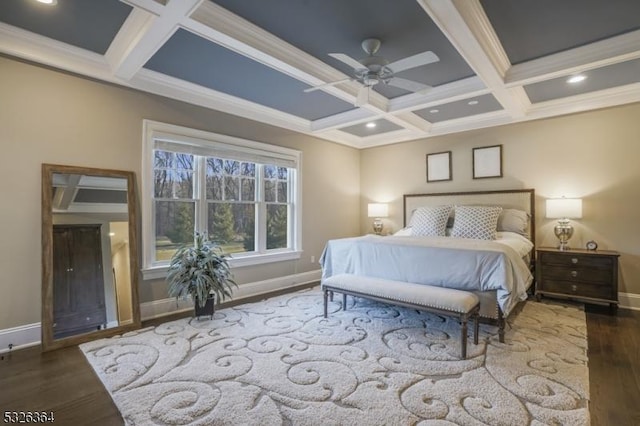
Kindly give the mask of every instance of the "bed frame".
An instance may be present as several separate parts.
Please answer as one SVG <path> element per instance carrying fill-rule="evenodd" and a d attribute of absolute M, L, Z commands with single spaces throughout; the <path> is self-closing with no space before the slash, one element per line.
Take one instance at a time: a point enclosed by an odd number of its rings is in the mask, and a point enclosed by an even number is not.
<path fill-rule="evenodd" d="M 486 205 L 523 210 L 530 214 L 530 224 L 527 235 L 534 245 L 531 254 L 531 268 L 535 263 L 535 189 L 515 189 L 513 190 L 503 190 L 468 192 L 432 193 L 422 194 L 407 194 L 403 195 L 404 227 L 408 224 L 415 209 L 425 206 L 452 205 Z M 498 323 L 499 331 L 499 341 L 504 342 L 504 330 L 505 318 L 497 302 L 496 291 L 481 292 L 475 292 L 480 299 L 480 316 Z"/>

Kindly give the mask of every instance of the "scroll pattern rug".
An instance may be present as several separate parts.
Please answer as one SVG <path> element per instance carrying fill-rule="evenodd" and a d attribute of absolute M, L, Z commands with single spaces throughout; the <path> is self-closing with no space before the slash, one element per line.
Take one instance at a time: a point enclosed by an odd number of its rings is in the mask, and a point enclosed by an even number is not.
<path fill-rule="evenodd" d="M 212 320 L 183 319 L 117 337 L 84 344 L 80 347 L 111 395 L 128 425 L 335 425 L 589 425 L 586 324 L 584 312 L 574 307 L 528 302 L 511 317 L 504 344 L 498 343 L 496 327 L 481 325 L 480 345 L 474 346 L 470 338 L 467 360 L 459 360 L 459 325 L 451 318 L 349 297 L 347 311 L 340 311 L 341 296 L 331 303 L 329 319 L 322 318 L 322 297 L 318 288 L 218 311 Z"/>

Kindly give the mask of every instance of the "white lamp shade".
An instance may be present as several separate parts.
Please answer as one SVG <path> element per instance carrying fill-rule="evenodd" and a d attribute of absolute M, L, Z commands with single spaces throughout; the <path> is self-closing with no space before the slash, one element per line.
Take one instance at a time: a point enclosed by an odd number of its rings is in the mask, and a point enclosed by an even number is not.
<path fill-rule="evenodd" d="M 582 200 L 574 198 L 561 198 L 557 199 L 546 199 L 546 218 L 567 219 L 577 219 L 582 218 Z"/>
<path fill-rule="evenodd" d="M 379 218 L 388 217 L 388 204 L 384 203 L 369 203 L 368 206 L 368 217 Z"/>

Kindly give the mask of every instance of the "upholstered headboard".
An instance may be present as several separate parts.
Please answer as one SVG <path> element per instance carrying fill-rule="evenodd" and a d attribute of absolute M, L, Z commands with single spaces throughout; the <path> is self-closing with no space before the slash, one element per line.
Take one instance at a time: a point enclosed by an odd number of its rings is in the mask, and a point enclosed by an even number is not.
<path fill-rule="evenodd" d="M 504 208 L 516 209 L 526 211 L 530 217 L 530 225 L 528 230 L 529 238 L 534 244 L 534 250 L 531 255 L 535 255 L 535 193 L 534 189 L 515 189 L 513 190 L 504 190 L 469 192 L 437 193 L 421 194 L 405 194 L 403 197 L 404 219 L 404 227 L 408 224 L 412 214 L 416 208 L 424 206 L 451 205 L 481 205 L 500 206 Z"/>

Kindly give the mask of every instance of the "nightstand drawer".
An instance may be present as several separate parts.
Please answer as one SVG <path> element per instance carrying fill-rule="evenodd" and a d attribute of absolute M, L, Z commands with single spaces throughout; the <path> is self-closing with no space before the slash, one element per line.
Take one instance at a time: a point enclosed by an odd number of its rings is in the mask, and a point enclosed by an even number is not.
<path fill-rule="evenodd" d="M 612 267 L 614 259 L 610 257 L 584 255 L 569 253 L 560 253 L 542 252 L 540 261 L 548 265 L 557 265 L 569 267 L 580 267 L 584 266 L 588 267 L 608 269 Z"/>
<path fill-rule="evenodd" d="M 549 280 L 545 280 L 543 292 L 550 292 L 569 296 L 573 295 L 583 297 L 599 299 L 617 300 L 617 297 L 612 297 L 612 287 L 594 284 L 580 283 L 575 283 L 563 281 Z"/>
<path fill-rule="evenodd" d="M 606 285 L 612 285 L 612 274 L 610 269 L 599 269 L 588 267 L 569 267 L 562 265 L 545 265 L 542 271 L 542 278 L 545 280 L 551 279 L 574 282 L 582 282 Z"/>

